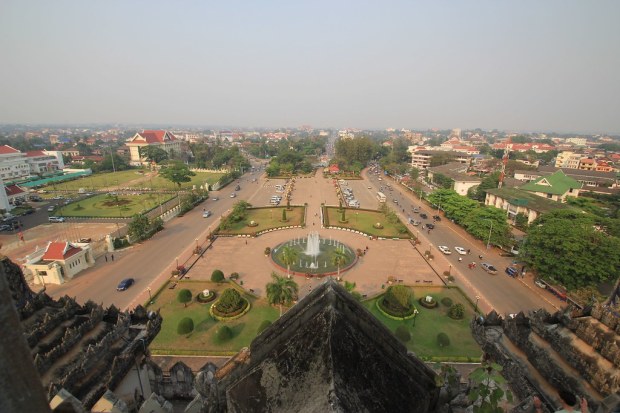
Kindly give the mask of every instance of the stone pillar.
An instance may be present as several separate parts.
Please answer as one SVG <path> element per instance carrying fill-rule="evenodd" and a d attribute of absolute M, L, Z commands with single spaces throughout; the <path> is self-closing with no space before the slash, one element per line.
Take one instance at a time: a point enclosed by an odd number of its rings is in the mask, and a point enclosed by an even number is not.
<path fill-rule="evenodd" d="M 106 243 L 107 251 L 112 252 L 116 251 L 115 250 L 114 247 L 113 240 L 112 236 L 108 234 L 105 238 Z"/>
<path fill-rule="evenodd" d="M 0 266 L 0 323 L 3 332 L 0 336 L 0 388 L 0 412 L 50 412 L 40 377 L 35 370 L 30 350 L 26 342 L 19 317 L 14 305 L 7 281 L 7 277 L 4 270 L 4 266 Z"/>

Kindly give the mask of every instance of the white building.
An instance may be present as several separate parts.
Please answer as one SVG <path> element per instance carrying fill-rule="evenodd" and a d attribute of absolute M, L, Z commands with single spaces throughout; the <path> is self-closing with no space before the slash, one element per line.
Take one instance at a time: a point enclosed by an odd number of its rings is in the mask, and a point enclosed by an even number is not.
<path fill-rule="evenodd" d="M 181 141 L 178 139 L 170 132 L 162 130 L 144 130 L 143 132 L 137 133 L 131 138 L 127 142 L 130 152 L 130 164 L 136 166 L 148 164 L 148 162 L 145 157 L 141 156 L 140 149 L 150 146 L 157 146 L 164 150 L 171 156 L 174 154 L 178 155 L 181 151 Z"/>
<path fill-rule="evenodd" d="M 26 257 L 26 262 L 24 265 L 24 270 L 31 275 L 35 284 L 61 284 L 70 279 L 71 279 L 81 271 L 93 266 L 95 262 L 90 245 L 86 243 L 75 244 L 67 242 L 49 242 L 45 249 L 36 250 L 34 253 Z"/>
<path fill-rule="evenodd" d="M 2 145 L 0 148 L 0 178 L 4 181 L 13 181 L 26 178 L 30 176 L 30 166 L 26 159 L 26 155 L 18 150 L 7 145 Z"/>

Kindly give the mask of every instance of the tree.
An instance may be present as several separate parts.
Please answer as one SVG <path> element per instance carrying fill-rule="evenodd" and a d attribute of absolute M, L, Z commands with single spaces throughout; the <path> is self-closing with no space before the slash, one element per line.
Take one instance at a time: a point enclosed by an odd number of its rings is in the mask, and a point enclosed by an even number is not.
<path fill-rule="evenodd" d="M 573 289 L 615 279 L 620 272 L 620 238 L 606 234 L 598 224 L 599 218 L 576 210 L 556 210 L 542 215 L 531 224 L 528 234 L 520 253 L 526 262 L 536 269 L 540 276 L 544 278 L 552 278 L 569 289 Z"/>
<path fill-rule="evenodd" d="M 507 222 L 504 210 L 489 206 L 473 209 L 464 220 L 463 224 L 469 233 L 475 237 L 486 242 L 490 245 L 504 246 L 508 246 L 513 243 L 510 231 L 510 227 Z"/>
<path fill-rule="evenodd" d="M 229 326 L 225 325 L 221 325 L 218 329 L 216 333 L 216 336 L 219 341 L 222 342 L 230 340 L 233 336 L 233 333 Z"/>
<path fill-rule="evenodd" d="M 347 260 L 347 256 L 346 255 L 343 251 L 339 249 L 335 249 L 332 253 L 332 263 L 337 266 L 337 276 L 339 279 L 340 275 L 340 271 L 341 265 L 345 264 Z"/>
<path fill-rule="evenodd" d="M 245 300 L 237 290 L 233 288 L 226 288 L 215 305 L 215 309 L 219 312 L 225 314 L 229 314 L 239 310 L 243 308 L 245 304 Z"/>
<path fill-rule="evenodd" d="M 271 274 L 273 282 L 266 284 L 266 292 L 269 303 L 273 305 L 278 304 L 280 311 L 280 317 L 282 314 L 282 305 L 290 305 L 293 300 L 297 298 L 298 290 L 298 285 L 294 280 L 279 276 L 274 272 Z"/>
<path fill-rule="evenodd" d="M 282 209 L 282 216 L 281 220 L 282 222 L 286 222 L 287 220 L 286 213 L 286 209 Z"/>
<path fill-rule="evenodd" d="M 178 324 L 177 327 L 177 333 L 181 335 L 182 334 L 187 334 L 193 331 L 194 327 L 193 319 L 188 317 L 184 317 L 186 318 L 181 319 Z"/>
<path fill-rule="evenodd" d="M 163 168 L 159 171 L 159 175 L 168 180 L 172 182 L 177 184 L 179 189 L 180 189 L 182 183 L 191 181 L 191 176 L 195 176 L 195 173 L 189 170 L 188 166 L 180 162 L 172 162 L 167 166 Z"/>
<path fill-rule="evenodd" d="M 139 148 L 140 156 L 154 163 L 159 164 L 165 160 L 167 160 L 169 157 L 168 153 L 163 149 L 157 146 L 153 146 L 149 145 L 149 146 Z"/>
<path fill-rule="evenodd" d="M 486 190 L 496 188 L 498 187 L 500 172 L 493 172 L 483 178 L 480 184 L 471 188 L 468 192 L 468 197 L 469 197 L 478 201 L 483 202 L 486 197 Z"/>
<path fill-rule="evenodd" d="M 507 382 L 500 374 L 503 369 L 500 364 L 486 362 L 474 370 L 469 376 L 472 386 L 468 394 L 468 399 L 474 403 L 473 409 L 474 413 L 501 413 L 505 410 L 498 404 L 505 395 L 508 401 L 512 403 L 512 393 L 509 391 L 504 392 L 501 386 Z"/>
<path fill-rule="evenodd" d="M 220 283 L 221 282 L 224 280 L 224 274 L 221 270 L 217 269 L 212 272 L 211 279 L 212 282 Z"/>
<path fill-rule="evenodd" d="M 150 224 L 147 215 L 137 214 L 133 216 L 132 221 L 128 225 L 128 234 L 133 238 L 140 240 L 144 238 L 150 229 Z"/>
<path fill-rule="evenodd" d="M 297 261 L 299 255 L 298 250 L 288 245 L 286 245 L 281 249 L 281 253 L 280 257 L 282 261 L 287 267 L 287 277 L 291 278 L 290 277 L 290 266 Z"/>
<path fill-rule="evenodd" d="M 190 290 L 188 289 L 183 289 L 178 292 L 177 299 L 179 302 L 184 304 L 184 307 L 187 307 L 187 303 L 191 301 L 192 299 L 192 294 Z"/>
<path fill-rule="evenodd" d="M 449 309 L 448 314 L 451 318 L 456 319 L 461 319 L 464 317 L 465 313 L 465 309 L 463 305 L 459 303 L 455 304 L 453 304 Z"/>
<path fill-rule="evenodd" d="M 450 345 L 450 340 L 447 334 L 442 332 L 439 332 L 437 336 L 437 343 L 439 346 L 440 347 L 446 347 Z"/>

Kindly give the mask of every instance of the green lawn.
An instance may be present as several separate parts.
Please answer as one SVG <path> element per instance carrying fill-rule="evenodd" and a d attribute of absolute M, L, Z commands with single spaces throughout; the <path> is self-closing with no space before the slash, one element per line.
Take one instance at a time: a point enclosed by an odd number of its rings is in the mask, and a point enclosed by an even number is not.
<path fill-rule="evenodd" d="M 140 169 L 128 170 L 115 172 L 95 174 L 75 180 L 67 182 L 47 185 L 44 189 L 47 190 L 69 190 L 76 191 L 82 188 L 86 189 L 88 191 L 97 190 L 108 187 L 115 186 L 123 186 L 130 181 L 139 180 L 145 180 L 147 183 L 149 179 L 144 176 L 147 171 Z M 146 187 L 150 186 L 143 183 L 141 184 L 131 185 L 138 187 Z"/>
<path fill-rule="evenodd" d="M 389 329 L 394 332 L 399 325 L 403 324 L 409 327 L 412 338 L 406 345 L 408 349 L 416 353 L 418 357 L 427 359 L 434 358 L 445 358 L 464 361 L 468 358 L 472 360 L 478 360 L 482 353 L 480 348 L 471 335 L 469 324 L 474 314 L 471 304 L 458 289 L 442 287 L 417 287 L 412 289 L 414 293 L 416 307 L 420 313 L 416 316 L 415 327 L 413 320 L 397 321 L 386 317 L 380 313 L 376 306 L 376 298 L 362 303 Z M 454 303 L 462 303 L 465 307 L 465 317 L 461 320 L 455 320 L 447 316 L 447 308 L 439 301 L 444 297 L 450 297 Z M 418 299 L 430 294 L 440 305 L 433 309 L 426 309 L 419 304 Z M 449 336 L 451 344 L 441 349 L 437 344 L 437 335 L 440 331 L 445 333 Z"/>
<path fill-rule="evenodd" d="M 188 354 L 192 355 L 221 354 L 234 354 L 244 347 L 248 346 L 257 334 L 257 329 L 263 320 L 275 321 L 279 315 L 279 310 L 267 304 L 265 300 L 255 298 L 245 295 L 244 297 L 250 301 L 251 309 L 248 313 L 236 320 L 224 322 L 214 320 L 209 314 L 209 308 L 214 302 L 203 304 L 193 301 L 186 307 L 177 301 L 177 293 L 182 289 L 190 289 L 194 297 L 205 289 L 216 291 L 219 297 L 222 291 L 232 286 L 227 283 L 217 284 L 205 281 L 181 280 L 175 289 L 171 290 L 165 287 L 155 299 L 154 303 L 147 308 L 154 311 L 160 308 L 160 313 L 163 317 L 162 329 L 149 347 L 155 354 Z M 177 335 L 177 324 L 183 317 L 191 317 L 194 322 L 194 331 L 187 335 Z M 229 325 L 234 334 L 232 339 L 223 343 L 218 341 L 214 334 L 220 325 Z"/>
<path fill-rule="evenodd" d="M 164 203 L 173 197 L 174 194 L 142 193 L 135 195 L 118 195 L 118 197 L 105 194 L 97 195 L 71 203 L 71 204 L 55 209 L 54 214 L 68 217 L 129 217 L 141 212 L 147 211 L 156 206 L 160 203 Z"/>
<path fill-rule="evenodd" d="M 250 234 L 262 231 L 267 229 L 285 226 L 293 226 L 302 225 L 304 219 L 305 207 L 301 206 L 291 206 L 291 210 L 286 212 L 287 222 L 281 222 L 282 215 L 282 211 L 286 206 L 280 207 L 251 208 L 247 210 L 247 215 L 246 219 L 235 224 L 230 228 L 226 230 L 219 230 L 219 233 L 228 235 L 241 234 Z M 259 225 L 253 227 L 247 226 L 252 220 Z"/>
<path fill-rule="evenodd" d="M 222 173 L 198 172 L 194 172 L 197 174 L 191 177 L 192 179 L 191 181 L 186 183 L 182 183 L 181 188 L 186 189 L 191 189 L 195 185 L 198 190 L 202 184 L 209 183 L 207 184 L 211 185 L 217 182 L 224 174 Z M 157 176 L 152 179 L 152 184 L 154 189 L 170 189 L 175 190 L 179 187 L 177 185 L 161 177 Z M 149 187 L 151 186 L 151 182 L 149 180 Z"/>
<path fill-rule="evenodd" d="M 48 191 L 53 190 L 59 190 L 78 191 L 81 187 L 88 191 L 99 190 L 104 188 L 115 187 L 149 188 L 157 190 L 176 190 L 179 186 L 163 178 L 156 176 L 151 178 L 147 176 L 148 170 L 140 169 L 133 169 L 124 171 L 95 174 L 75 180 L 63 183 L 51 184 L 43 188 Z M 184 189 L 191 189 L 195 184 L 197 189 L 205 183 L 214 184 L 224 175 L 220 173 L 196 172 L 196 175 L 192 177 L 192 182 L 184 183 L 180 186 Z"/>
<path fill-rule="evenodd" d="M 344 223 L 340 222 L 341 214 L 338 207 L 325 207 L 329 221 L 329 226 L 335 226 L 349 228 L 363 232 L 367 234 L 379 237 L 392 238 L 396 237 L 401 238 L 410 238 L 411 236 L 408 232 L 400 233 L 397 228 L 399 224 L 405 226 L 400 221 L 396 224 L 389 223 L 384 214 L 378 211 L 350 208 L 345 208 L 345 218 L 348 222 Z M 384 227 L 381 229 L 373 228 L 375 223 L 381 223 Z"/>

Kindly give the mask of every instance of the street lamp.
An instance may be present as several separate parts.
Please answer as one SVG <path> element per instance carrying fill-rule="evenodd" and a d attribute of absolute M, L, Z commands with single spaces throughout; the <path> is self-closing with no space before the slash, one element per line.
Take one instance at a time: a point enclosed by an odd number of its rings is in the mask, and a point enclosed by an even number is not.
<path fill-rule="evenodd" d="M 480 296 L 475 296 L 476 301 L 475 304 L 475 311 L 477 314 L 478 310 L 478 302 L 480 298 Z"/>
<path fill-rule="evenodd" d="M 149 287 L 147 287 L 147 289 L 149 296 L 149 304 L 151 304 L 154 302 L 152 301 L 151 288 Z"/>
<path fill-rule="evenodd" d="M 493 221 L 489 219 L 486 220 L 491 223 L 490 227 L 488 239 L 486 248 L 489 249 L 490 242 L 492 230 L 493 225 Z"/>
<path fill-rule="evenodd" d="M 196 247 L 197 249 L 198 247 L 198 238 L 195 239 Z"/>
<path fill-rule="evenodd" d="M 452 266 L 453 265 L 449 264 L 448 275 L 449 277 L 451 274 L 451 270 Z"/>
<path fill-rule="evenodd" d="M 179 264 L 179 258 L 177 255 L 176 260 L 176 267 L 178 270 Z"/>
<path fill-rule="evenodd" d="M 413 326 L 414 327 L 415 327 L 415 323 L 417 316 L 419 313 L 419 312 L 415 307 L 414 309 Z"/>

